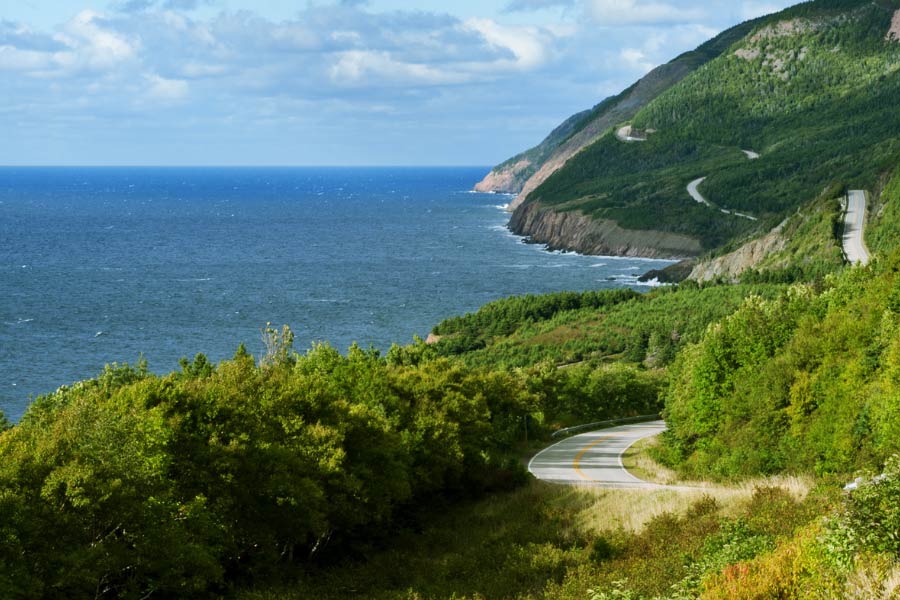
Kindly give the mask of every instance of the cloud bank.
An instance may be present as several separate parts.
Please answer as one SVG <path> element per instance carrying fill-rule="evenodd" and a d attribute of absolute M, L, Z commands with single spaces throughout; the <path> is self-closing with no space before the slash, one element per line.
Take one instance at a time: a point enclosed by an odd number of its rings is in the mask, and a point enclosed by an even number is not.
<path fill-rule="evenodd" d="M 777 0 L 724 3 L 675 0 L 510 0 L 483 14 L 449 14 L 441 4 L 416 10 L 378 10 L 378 1 L 311 2 L 288 20 L 269 19 L 254 10 L 218 11 L 210 0 L 128 0 L 111 3 L 106 11 L 84 9 L 61 17 L 55 27 L 41 30 L 24 21 L 0 20 L 0 81 L 9 102 L 0 112 L 0 125 L 24 143 L 0 150 L 0 164 L 55 162 L 206 163 L 466 163 L 494 163 L 538 141 L 563 118 L 618 91 L 655 66 L 700 43 L 737 20 L 781 8 Z M 514 17 L 548 10 L 557 16 L 541 24 Z"/>

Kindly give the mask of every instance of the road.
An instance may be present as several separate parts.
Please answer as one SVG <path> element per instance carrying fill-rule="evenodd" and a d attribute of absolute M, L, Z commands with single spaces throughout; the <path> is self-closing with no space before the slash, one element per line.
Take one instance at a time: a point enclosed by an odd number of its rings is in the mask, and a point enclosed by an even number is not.
<path fill-rule="evenodd" d="M 636 137 L 632 136 L 633 129 L 631 125 L 626 125 L 616 130 L 615 134 L 618 139 L 623 142 L 645 142 L 647 137 Z"/>
<path fill-rule="evenodd" d="M 698 187 L 707 177 L 701 177 L 689 183 L 687 187 L 687 191 L 694 200 L 709 207 L 714 209 L 718 208 L 711 203 L 700 194 Z M 720 212 L 755 221 L 757 220 L 757 218 L 749 215 L 720 208 Z"/>
<path fill-rule="evenodd" d="M 866 201 L 865 190 L 849 190 L 843 238 L 843 250 L 848 261 L 852 264 L 859 263 L 864 266 L 868 264 L 870 259 L 863 237 L 865 223 Z"/>
<path fill-rule="evenodd" d="M 701 177 L 689 183 L 687 187 L 687 191 L 693 199 L 699 203 L 704 204 L 712 209 L 712 205 L 699 193 L 698 187 L 707 177 Z"/>
<path fill-rule="evenodd" d="M 665 487 L 638 479 L 625 470 L 621 460 L 622 454 L 638 440 L 658 434 L 666 428 L 664 421 L 655 421 L 646 423 L 625 425 L 574 436 L 561 441 L 543 450 L 533 457 L 527 468 L 536 478 L 553 483 L 586 485 L 608 488 L 648 488 L 652 489 Z"/>

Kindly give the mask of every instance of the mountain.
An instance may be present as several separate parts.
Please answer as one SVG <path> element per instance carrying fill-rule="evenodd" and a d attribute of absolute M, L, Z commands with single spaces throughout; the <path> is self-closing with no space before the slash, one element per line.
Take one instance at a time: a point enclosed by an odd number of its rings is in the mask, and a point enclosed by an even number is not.
<path fill-rule="evenodd" d="M 737 26 L 726 31 L 692 51 L 684 53 L 670 62 L 654 69 L 640 80 L 619 94 L 605 99 L 591 109 L 575 114 L 554 130 L 537 146 L 511 158 L 494 168 L 474 189 L 483 192 L 513 193 L 518 195 L 512 206 L 512 210 L 526 199 L 529 193 L 541 184 L 570 158 L 602 136 L 613 125 L 631 118 L 647 103 L 697 69 L 722 53 L 732 44 L 745 35 L 752 27 L 752 21 Z"/>
<path fill-rule="evenodd" d="M 738 26 L 655 71 L 618 96 L 606 100 L 575 124 L 571 118 L 540 146 L 496 168 L 489 179 L 508 173 L 511 190 L 519 174 L 534 170 L 512 208 L 511 230 L 556 248 L 591 254 L 685 257 L 724 253 L 771 232 L 800 208 L 812 204 L 827 188 L 875 189 L 881 177 L 900 159 L 900 112 L 895 108 L 900 88 L 900 0 L 814 0 Z"/>

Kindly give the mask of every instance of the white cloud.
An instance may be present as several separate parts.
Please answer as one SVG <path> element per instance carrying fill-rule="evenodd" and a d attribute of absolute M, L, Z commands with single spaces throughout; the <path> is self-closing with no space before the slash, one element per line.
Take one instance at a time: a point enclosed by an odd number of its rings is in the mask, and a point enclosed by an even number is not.
<path fill-rule="evenodd" d="M 590 0 L 589 8 L 592 15 L 597 22 L 603 25 L 646 25 L 670 23 L 684 23 L 700 21 L 707 17 L 706 12 L 698 8 L 683 8 L 670 4 L 651 1 L 635 0 Z"/>
<path fill-rule="evenodd" d="M 340 86 L 381 85 L 392 85 L 400 83 L 416 83 L 428 85 L 447 84 L 456 84 L 464 81 L 468 78 L 463 74 L 448 72 L 423 64 L 407 63 L 396 60 L 386 52 L 352 50 L 340 53 L 337 62 L 331 66 L 329 73 L 332 83 Z"/>
<path fill-rule="evenodd" d="M 89 10 L 85 10 L 78 14 L 64 26 L 63 32 L 54 37 L 66 45 L 75 56 L 74 65 L 101 70 L 110 68 L 135 57 L 139 47 L 138 42 L 129 40 L 119 33 L 97 22 L 103 20 L 99 14 Z"/>
<path fill-rule="evenodd" d="M 8 45 L 4 45 L 0 47 L 0 70 L 27 71 L 33 71 L 42 70 L 47 68 L 53 66 L 52 55 L 45 52 L 41 52 L 32 50 L 22 50 Z"/>
<path fill-rule="evenodd" d="M 169 101 L 176 101 L 184 99 L 189 94 L 189 85 L 187 81 L 176 79 L 170 79 L 162 77 L 156 74 L 145 74 L 144 78 L 147 84 L 147 95 L 158 100 Z"/>
<path fill-rule="evenodd" d="M 507 12 L 519 12 L 536 11 L 549 8 L 562 7 L 569 7 L 575 4 L 577 0 L 510 0 L 504 10 Z"/>
<path fill-rule="evenodd" d="M 656 65 L 652 62 L 650 62 L 644 52 L 635 48 L 623 48 L 619 55 L 625 65 L 629 68 L 642 73 L 650 72 Z"/>
<path fill-rule="evenodd" d="M 487 43 L 493 47 L 509 51 L 514 57 L 514 65 L 521 70 L 533 69 L 542 65 L 547 59 L 547 53 L 539 30 L 533 27 L 511 27 L 503 26 L 490 19 L 482 18 L 472 18 L 465 21 L 464 28 L 478 33 Z"/>

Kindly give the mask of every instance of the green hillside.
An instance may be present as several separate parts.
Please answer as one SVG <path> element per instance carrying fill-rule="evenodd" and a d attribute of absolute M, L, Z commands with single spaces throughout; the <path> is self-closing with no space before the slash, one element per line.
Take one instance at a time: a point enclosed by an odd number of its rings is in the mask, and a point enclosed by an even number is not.
<path fill-rule="evenodd" d="M 554 130 L 538 145 L 505 161 L 494 168 L 478 187 L 484 191 L 510 192 L 517 193 L 535 186 L 544 180 L 550 171 L 560 167 L 568 158 L 599 138 L 615 124 L 633 117 L 639 109 L 697 69 L 721 54 L 750 31 L 754 22 L 750 21 L 731 28 L 693 50 L 682 54 L 666 64 L 659 66 L 621 93 L 605 99 L 592 108 L 572 116 Z"/>
<path fill-rule="evenodd" d="M 656 229 L 694 236 L 710 251 L 734 240 L 768 231 L 799 206 L 812 201 L 831 183 L 871 189 L 900 154 L 900 113 L 896 109 L 896 98 L 900 97 L 900 42 L 885 40 L 897 2 L 809 2 L 759 22 L 748 36 L 649 103 L 632 119 L 635 128 L 654 131 L 644 143 L 623 143 L 610 133 L 577 155 L 529 196 L 529 200 L 562 211 L 580 210 L 598 219 L 611 219 L 628 229 Z M 685 190 L 688 182 L 707 176 L 699 190 L 713 205 L 757 217 L 757 221 L 726 214 L 695 202 Z M 761 153 L 759 160 L 749 160 L 742 149 Z"/>

